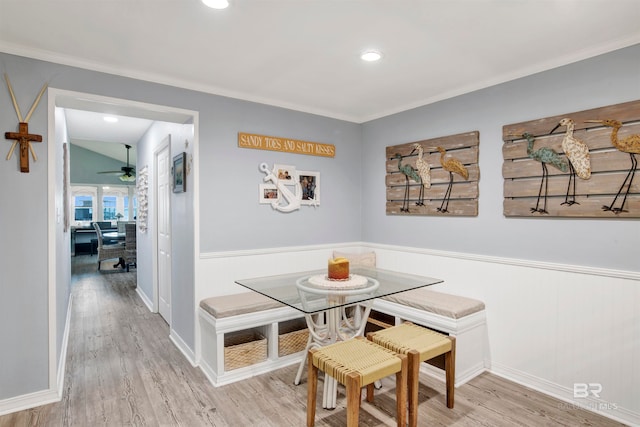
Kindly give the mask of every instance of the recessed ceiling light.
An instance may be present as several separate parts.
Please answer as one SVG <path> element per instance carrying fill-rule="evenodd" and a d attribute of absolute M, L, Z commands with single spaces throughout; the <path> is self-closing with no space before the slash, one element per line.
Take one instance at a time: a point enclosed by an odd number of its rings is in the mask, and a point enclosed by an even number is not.
<path fill-rule="evenodd" d="M 202 0 L 203 3 L 207 6 L 211 8 L 218 9 L 223 9 L 228 8 L 229 4 L 228 0 Z"/>
<path fill-rule="evenodd" d="M 117 117 L 109 116 L 104 116 L 103 120 L 106 122 L 110 123 L 114 123 L 118 122 L 118 118 Z"/>
<path fill-rule="evenodd" d="M 361 58 L 362 60 L 370 62 L 377 61 L 381 59 L 382 55 L 379 51 L 373 50 L 369 50 L 363 53 L 362 52 Z"/>

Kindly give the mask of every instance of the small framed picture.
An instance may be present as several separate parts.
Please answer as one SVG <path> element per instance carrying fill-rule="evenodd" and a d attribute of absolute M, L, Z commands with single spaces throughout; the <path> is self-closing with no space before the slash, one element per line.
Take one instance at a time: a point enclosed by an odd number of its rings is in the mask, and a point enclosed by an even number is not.
<path fill-rule="evenodd" d="M 301 205 L 319 205 L 320 199 L 320 173 L 316 171 L 299 171 L 297 172 L 302 191 L 302 198 Z"/>
<path fill-rule="evenodd" d="M 273 184 L 259 184 L 259 203 L 266 204 L 270 204 L 278 199 L 278 191 L 277 187 Z"/>
<path fill-rule="evenodd" d="M 273 170 L 274 174 L 278 179 L 280 181 L 285 181 L 284 183 L 288 185 L 289 181 L 291 185 L 295 185 L 296 173 L 296 167 L 291 165 L 281 165 L 275 164 Z"/>
<path fill-rule="evenodd" d="M 173 157 L 173 192 L 178 193 L 185 192 L 187 188 L 186 175 L 186 154 L 187 153 L 183 152 Z"/>

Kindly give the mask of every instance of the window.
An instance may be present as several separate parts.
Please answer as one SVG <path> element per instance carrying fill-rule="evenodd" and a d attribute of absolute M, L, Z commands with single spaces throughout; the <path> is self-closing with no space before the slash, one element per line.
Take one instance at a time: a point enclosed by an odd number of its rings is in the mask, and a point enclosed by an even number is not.
<path fill-rule="evenodd" d="M 126 208 L 126 204 L 129 197 L 129 187 L 123 186 L 104 186 L 102 189 L 102 205 L 103 219 L 106 221 L 125 220 L 129 220 L 128 211 Z"/>
<path fill-rule="evenodd" d="M 137 212 L 137 199 L 135 195 L 135 187 L 131 186 L 94 186 L 90 185 L 76 186 L 71 185 L 72 201 L 72 208 L 74 211 L 74 225 L 82 227 L 89 227 L 91 222 L 105 221 L 114 222 L 120 220 L 127 221 L 134 220 Z"/>
<path fill-rule="evenodd" d="M 93 217 L 93 197 L 90 195 L 79 195 L 74 197 L 74 219 L 77 221 L 92 221 Z"/>
<path fill-rule="evenodd" d="M 104 196 L 102 201 L 103 209 L 103 221 L 117 220 L 117 198 L 114 196 Z"/>
<path fill-rule="evenodd" d="M 133 197 L 125 196 L 123 201 L 124 207 L 124 215 L 123 220 L 134 220 L 137 216 L 137 197 L 134 195 Z M 130 202 L 131 201 L 133 205 L 130 207 Z M 132 212 L 130 212 L 130 208 L 132 209 Z"/>

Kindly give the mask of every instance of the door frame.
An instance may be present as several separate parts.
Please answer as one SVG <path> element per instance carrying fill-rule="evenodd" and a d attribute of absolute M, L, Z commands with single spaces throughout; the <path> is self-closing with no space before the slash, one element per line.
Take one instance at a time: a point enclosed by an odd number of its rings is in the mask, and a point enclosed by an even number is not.
<path fill-rule="evenodd" d="M 71 295 L 71 280 L 70 271 L 66 272 L 70 264 L 70 231 L 63 232 L 63 210 L 70 208 L 61 205 L 57 200 L 64 190 L 64 185 L 59 179 L 62 173 L 64 163 L 62 158 L 58 158 L 57 149 L 59 145 L 69 142 L 65 132 L 59 132 L 65 136 L 63 142 L 57 138 L 59 129 L 56 129 L 56 108 L 71 108 L 96 112 L 132 116 L 176 123 L 194 123 L 193 147 L 193 169 L 197 170 L 199 163 L 198 159 L 199 137 L 199 113 L 196 111 L 155 104 L 49 87 L 47 93 L 48 122 L 47 127 L 47 147 L 48 227 L 48 276 L 47 290 L 48 296 L 48 370 L 49 374 L 48 389 L 49 396 L 56 396 L 58 401 L 62 396 L 72 300 Z M 199 251 L 199 180 L 197 174 L 193 174 L 192 185 L 194 195 L 192 204 L 193 240 L 192 256 L 196 265 Z M 60 334 L 58 299 L 61 287 L 66 287 L 67 296 L 69 301 L 67 307 L 62 307 L 66 312 L 66 322 Z M 68 280 L 59 284 L 58 275 L 68 275 Z M 58 353 L 58 336 L 62 334 L 60 350 Z"/>

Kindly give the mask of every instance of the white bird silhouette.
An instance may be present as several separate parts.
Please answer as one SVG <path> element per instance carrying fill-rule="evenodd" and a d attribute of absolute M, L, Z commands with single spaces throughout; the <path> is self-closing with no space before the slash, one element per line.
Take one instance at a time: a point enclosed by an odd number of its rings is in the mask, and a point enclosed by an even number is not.
<path fill-rule="evenodd" d="M 591 169 L 589 149 L 585 143 L 573 135 L 575 125 L 573 120 L 569 118 L 563 118 L 550 133 L 551 135 L 559 126 L 566 126 L 567 129 L 566 134 L 562 142 L 562 148 L 569 161 L 569 166 L 570 172 L 568 185 L 565 200 L 562 204 L 569 204 L 567 205 L 580 204 L 575 201 L 575 176 L 585 180 L 590 178 L 591 174 Z M 571 196 L 569 194 L 571 188 Z"/>

